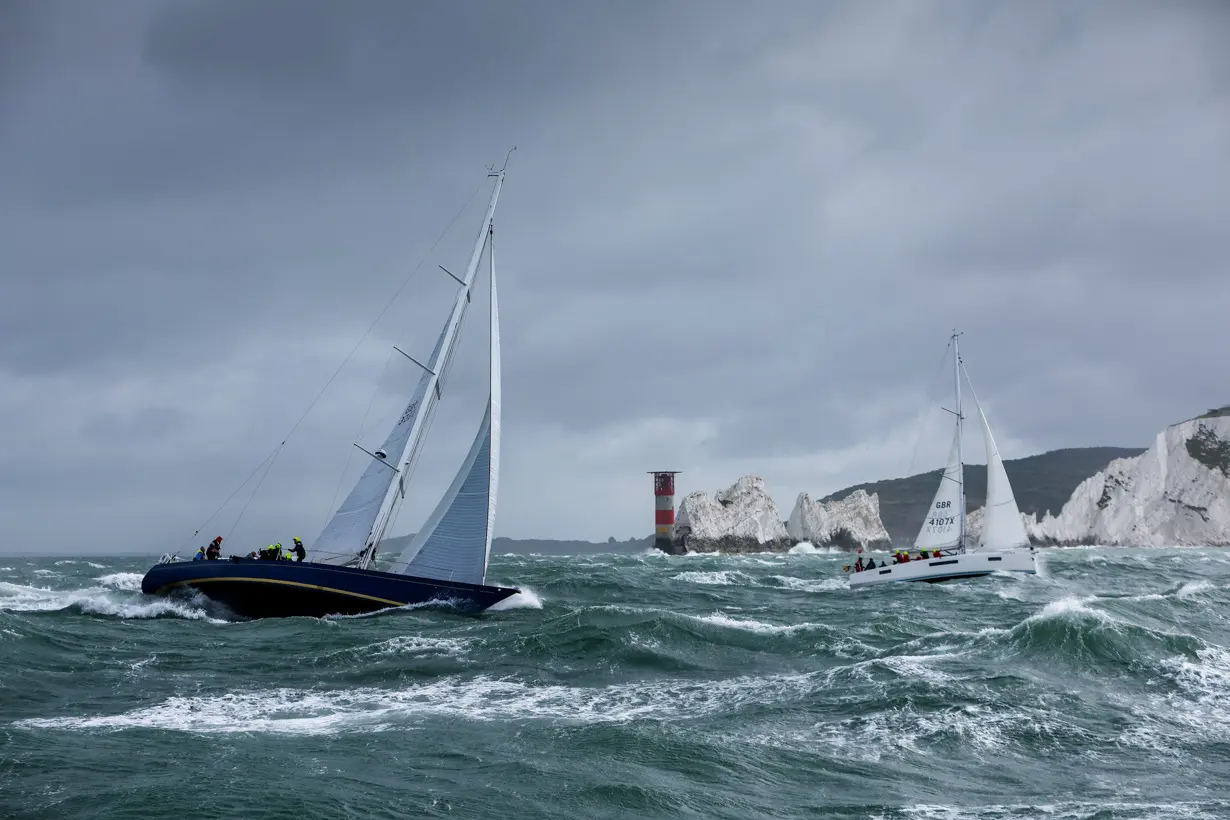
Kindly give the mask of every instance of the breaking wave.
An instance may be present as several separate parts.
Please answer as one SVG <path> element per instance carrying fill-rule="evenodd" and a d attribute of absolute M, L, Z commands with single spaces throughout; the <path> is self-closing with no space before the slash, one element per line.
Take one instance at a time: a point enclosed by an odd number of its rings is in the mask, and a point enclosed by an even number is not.
<path fill-rule="evenodd" d="M 98 578 L 98 585 L 71 589 L 64 589 L 0 582 L 0 611 L 31 613 L 52 613 L 63 612 L 131 619 L 175 617 L 193 620 L 206 620 L 222 623 L 220 619 L 210 617 L 203 598 L 187 599 L 153 598 L 139 593 L 141 575 L 133 573 L 119 573 Z"/>
<path fill-rule="evenodd" d="M 221 747 L 290 772 L 305 766 L 327 778 L 294 777 L 295 789 L 321 797 L 321 785 L 369 769 L 377 756 L 417 775 L 390 786 L 378 780 L 346 781 L 352 815 L 391 817 L 387 805 L 431 815 L 434 799 L 465 815 L 488 816 L 497 804 L 540 817 L 652 816 L 960 818 L 1080 818 L 1225 817 L 1230 806 L 1230 658 L 1224 614 L 1230 606 L 1230 566 L 1214 551 L 1048 551 L 1046 577 L 995 576 L 952 584 L 890 587 L 851 595 L 841 568 L 848 554 L 706 555 L 496 556 L 491 575 L 523 591 L 479 618 L 433 606 L 347 618 L 236 622 L 216 630 L 206 602 L 146 598 L 139 592 L 142 565 L 120 561 L 15 564 L 0 580 L 0 644 L 9 663 L 0 666 L 0 740 L 5 756 L 35 775 L 15 793 L 50 816 L 70 816 L 42 795 L 68 788 L 82 801 L 112 780 L 135 785 L 116 798 L 117 810 L 135 816 L 161 786 L 142 780 L 141 761 L 156 752 L 207 759 Z M 105 782 L 84 771 L 80 783 L 59 776 L 82 748 L 118 748 Z M 257 806 L 265 786 L 222 766 L 212 787 Z"/>

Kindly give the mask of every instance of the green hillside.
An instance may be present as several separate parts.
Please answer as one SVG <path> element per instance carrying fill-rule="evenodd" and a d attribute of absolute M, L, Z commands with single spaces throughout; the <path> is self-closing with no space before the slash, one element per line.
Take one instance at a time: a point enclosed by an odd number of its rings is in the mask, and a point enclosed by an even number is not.
<path fill-rule="evenodd" d="M 1136 456 L 1144 452 L 1142 448 L 1092 447 L 1062 449 L 1020 459 L 1005 461 L 1005 468 L 1021 511 L 1041 515 L 1049 511 L 1057 514 L 1079 484 L 1117 458 Z M 923 474 L 851 486 L 828 496 L 824 500 L 840 499 L 859 489 L 879 495 L 881 518 L 894 543 L 900 545 L 912 543 L 938 486 L 942 470 L 937 469 Z M 982 506 L 985 500 L 986 465 L 966 465 L 964 471 L 967 494 L 967 508 L 971 511 Z"/>

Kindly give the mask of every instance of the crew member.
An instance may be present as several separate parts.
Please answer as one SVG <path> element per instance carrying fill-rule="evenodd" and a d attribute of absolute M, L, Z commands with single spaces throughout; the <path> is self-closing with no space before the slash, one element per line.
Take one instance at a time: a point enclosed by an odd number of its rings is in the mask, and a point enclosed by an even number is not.
<path fill-rule="evenodd" d="M 306 551 L 304 545 L 299 537 L 294 537 L 293 541 L 294 545 L 292 550 L 297 559 L 294 560 L 301 562 L 306 558 Z"/>

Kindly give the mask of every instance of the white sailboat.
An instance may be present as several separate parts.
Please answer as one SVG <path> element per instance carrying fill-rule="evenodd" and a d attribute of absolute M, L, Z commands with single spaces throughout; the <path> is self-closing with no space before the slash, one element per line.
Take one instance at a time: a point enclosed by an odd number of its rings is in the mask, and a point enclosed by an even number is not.
<path fill-rule="evenodd" d="M 956 408 L 954 435 L 947 466 L 914 544 L 917 549 L 928 554 L 928 559 L 914 558 L 907 562 L 893 564 L 888 557 L 874 568 L 849 573 L 850 587 L 905 581 L 934 582 L 984 576 L 994 572 L 1037 573 L 1036 553 L 1027 536 L 1013 492 L 987 420 L 959 354 L 959 334 L 954 332 L 952 338 Z M 961 385 L 963 372 L 970 386 L 982 429 L 987 460 L 987 488 L 981 542 L 972 548 L 967 542 L 965 490 L 962 442 L 963 420 Z"/>

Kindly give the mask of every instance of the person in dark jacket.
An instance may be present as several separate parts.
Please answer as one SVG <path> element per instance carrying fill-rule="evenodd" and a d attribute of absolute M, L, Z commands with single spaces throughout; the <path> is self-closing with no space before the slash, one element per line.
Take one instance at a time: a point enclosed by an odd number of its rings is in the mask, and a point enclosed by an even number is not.
<path fill-rule="evenodd" d="M 295 560 L 298 562 L 305 560 L 306 552 L 304 545 L 299 537 L 294 537 L 293 540 L 294 545 L 292 551 L 296 557 Z"/>

